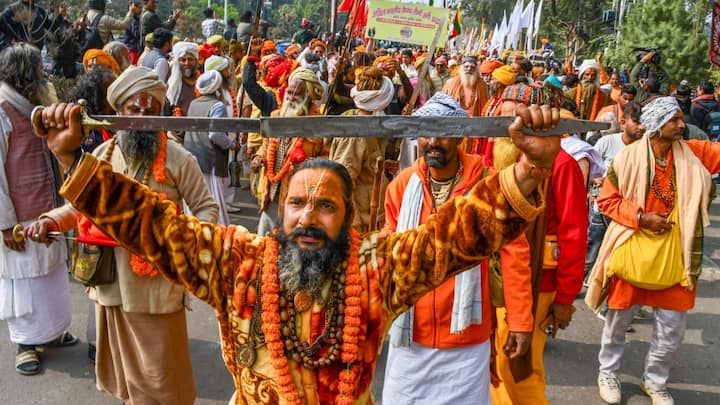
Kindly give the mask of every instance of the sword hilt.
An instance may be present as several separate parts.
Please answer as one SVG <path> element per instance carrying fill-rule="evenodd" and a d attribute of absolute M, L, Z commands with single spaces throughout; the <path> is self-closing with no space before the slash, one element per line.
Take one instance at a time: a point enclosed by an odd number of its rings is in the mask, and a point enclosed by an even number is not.
<path fill-rule="evenodd" d="M 24 228 L 22 224 L 16 224 L 12 229 L 13 242 L 19 243 L 23 241 L 24 239 Z"/>
<path fill-rule="evenodd" d="M 112 125 L 109 121 L 105 120 L 99 120 L 94 118 L 88 114 L 87 105 L 87 100 L 83 99 L 78 100 L 78 104 L 82 106 L 81 119 L 81 124 L 84 130 L 88 131 L 92 129 L 101 129 L 110 127 Z"/>
<path fill-rule="evenodd" d="M 92 129 L 110 128 L 113 124 L 106 120 L 99 120 L 89 115 L 87 111 L 87 101 L 84 99 L 79 99 L 78 104 L 82 107 L 81 114 L 81 125 L 86 136 Z M 31 113 L 31 123 L 38 128 L 42 129 L 44 133 L 49 129 L 44 124 L 42 120 L 42 113 L 45 108 L 44 106 L 36 106 Z"/>

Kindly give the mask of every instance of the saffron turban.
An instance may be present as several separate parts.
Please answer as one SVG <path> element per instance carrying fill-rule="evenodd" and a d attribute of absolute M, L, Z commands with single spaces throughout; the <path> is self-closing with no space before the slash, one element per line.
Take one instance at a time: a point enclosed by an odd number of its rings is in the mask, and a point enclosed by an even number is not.
<path fill-rule="evenodd" d="M 420 56 L 422 57 L 418 57 L 414 63 L 414 66 L 418 71 L 419 74 L 419 69 L 421 69 L 423 64 L 424 64 L 427 59 L 427 57 L 425 56 Z"/>
<path fill-rule="evenodd" d="M 309 47 L 311 50 L 317 46 L 319 46 L 323 48 L 324 49 L 326 49 L 326 44 L 320 40 L 319 39 L 315 39 L 310 42 Z"/>
<path fill-rule="evenodd" d="M 497 69 L 505 65 L 504 64 L 503 62 L 499 60 L 494 59 L 492 60 L 486 60 L 480 65 L 479 70 L 480 74 L 490 74 Z"/>
<path fill-rule="evenodd" d="M 86 51 L 83 57 L 83 65 L 86 72 L 88 71 L 90 67 L 89 65 L 90 61 L 94 60 L 96 64 L 109 68 L 116 75 L 120 75 L 120 70 L 119 66 L 113 57 L 108 53 L 100 49 L 91 49 Z"/>
<path fill-rule="evenodd" d="M 387 62 L 393 59 L 391 55 L 384 55 L 386 56 L 381 56 L 376 58 L 373 63 L 374 68 L 375 67 L 382 68 L 383 65 Z"/>
<path fill-rule="evenodd" d="M 297 44 L 292 44 L 288 46 L 284 52 L 285 56 L 289 56 L 288 57 L 292 54 L 296 52 L 300 52 L 300 46 Z"/>
<path fill-rule="evenodd" d="M 517 75 L 511 66 L 505 65 L 495 69 L 492 73 L 492 77 L 499 82 L 505 86 L 509 86 L 515 83 L 515 80 Z"/>
<path fill-rule="evenodd" d="M 266 39 L 263 43 L 261 50 L 261 56 L 264 56 L 273 53 L 275 53 L 277 49 L 276 45 L 272 40 L 268 39 Z"/>
<path fill-rule="evenodd" d="M 187 55 L 193 56 L 196 60 L 199 59 L 199 49 L 198 45 L 192 42 L 183 41 L 179 41 L 173 45 L 172 52 L 175 58 L 179 59 Z"/>
<path fill-rule="evenodd" d="M 300 67 L 293 71 L 289 78 L 288 83 L 290 83 L 296 80 L 300 80 L 304 81 L 307 87 L 308 92 L 307 93 L 309 97 L 313 100 L 319 100 L 322 98 L 324 91 L 322 86 L 316 74 L 310 70 Z"/>
<path fill-rule="evenodd" d="M 376 90 L 357 90 L 357 87 L 353 87 L 350 94 L 356 106 L 361 109 L 367 111 L 372 111 L 374 115 L 384 115 L 384 111 L 393 99 L 395 91 L 393 83 L 388 77 L 383 76 L 383 83 L 380 89 Z"/>
<path fill-rule="evenodd" d="M 197 90 L 201 95 L 205 95 L 214 94 L 219 90 L 221 86 L 223 81 L 223 77 L 218 71 L 214 70 L 210 70 L 203 73 L 197 80 L 195 86 Z"/>
<path fill-rule="evenodd" d="M 647 132 L 650 137 L 656 135 L 665 124 L 669 122 L 680 109 L 676 99 L 673 97 L 660 97 L 653 100 L 642 108 L 640 122 Z"/>
<path fill-rule="evenodd" d="M 468 115 L 461 107 L 455 99 L 444 93 L 438 92 L 426 101 L 424 105 L 412 114 L 414 116 L 442 116 L 467 117 Z"/>
<path fill-rule="evenodd" d="M 222 71 L 229 67 L 229 62 L 226 57 L 213 55 L 206 59 L 204 66 L 205 71 L 213 70 Z"/>
<path fill-rule="evenodd" d="M 107 89 L 107 100 L 114 110 L 119 112 L 123 103 L 129 98 L 134 95 L 141 92 L 147 93 L 157 100 L 163 105 L 165 99 L 166 85 L 158 79 L 157 74 L 152 70 L 143 66 L 137 67 L 131 66 L 122 73 Z"/>

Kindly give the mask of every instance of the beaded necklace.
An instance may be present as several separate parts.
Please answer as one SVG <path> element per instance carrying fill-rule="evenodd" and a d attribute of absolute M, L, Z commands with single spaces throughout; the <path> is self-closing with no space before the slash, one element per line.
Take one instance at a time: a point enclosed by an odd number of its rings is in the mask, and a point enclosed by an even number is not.
<path fill-rule="evenodd" d="M 322 334 L 311 344 L 299 341 L 295 335 L 295 323 L 296 315 L 294 297 L 290 297 L 280 286 L 277 267 L 278 243 L 273 237 L 268 237 L 266 244 L 266 256 L 261 275 L 262 293 L 257 299 L 261 306 L 262 331 L 272 364 L 277 374 L 276 378 L 281 395 L 289 404 L 302 404 L 301 395 L 293 380 L 289 366 L 289 359 L 300 363 L 303 367 L 313 369 L 330 365 L 339 358 L 347 367 L 339 374 L 338 393 L 334 404 L 349 405 L 354 402 L 356 387 L 361 369 L 359 357 L 361 339 L 360 330 L 362 309 L 361 305 L 362 281 L 359 268 L 359 250 L 361 241 L 359 233 L 351 228 L 350 235 L 350 251 L 344 271 L 338 271 L 333 276 L 334 289 L 329 296 L 333 303 L 326 303 L 326 325 Z M 326 340 L 331 343 L 324 355 L 317 356 Z"/>

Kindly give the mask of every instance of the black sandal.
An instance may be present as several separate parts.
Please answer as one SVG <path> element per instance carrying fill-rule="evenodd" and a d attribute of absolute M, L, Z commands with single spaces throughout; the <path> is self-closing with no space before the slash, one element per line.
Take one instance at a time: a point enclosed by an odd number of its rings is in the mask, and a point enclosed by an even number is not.
<path fill-rule="evenodd" d="M 19 345 L 17 354 L 15 360 L 15 369 L 19 374 L 29 376 L 38 374 L 40 371 L 40 361 L 38 353 L 33 346 L 29 346 Z"/>

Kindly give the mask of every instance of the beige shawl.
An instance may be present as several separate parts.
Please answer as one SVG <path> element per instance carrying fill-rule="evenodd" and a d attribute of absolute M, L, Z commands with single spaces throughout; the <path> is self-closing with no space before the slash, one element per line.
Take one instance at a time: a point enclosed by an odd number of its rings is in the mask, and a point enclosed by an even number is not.
<path fill-rule="evenodd" d="M 709 172 L 683 140 L 672 144 L 673 159 L 676 177 L 676 193 L 677 207 L 679 211 L 682 255 L 686 276 L 681 283 L 689 289 L 694 288 L 694 279 L 688 276 L 691 269 L 691 258 L 693 239 L 698 218 L 698 213 L 702 215 L 702 226 L 709 226 L 708 206 L 712 180 Z M 649 134 L 646 133 L 642 139 L 624 148 L 614 159 L 612 164 L 618 179 L 618 189 L 623 198 L 644 208 L 649 185 L 648 180 L 654 178 L 656 166 L 647 164 L 655 160 L 651 146 Z M 597 310 L 606 298 L 606 289 L 609 285 L 609 280 L 606 274 L 606 267 L 613 252 L 628 239 L 637 230 L 612 221 L 608 227 L 597 258 L 589 278 L 589 286 L 585 299 L 586 304 L 593 310 Z"/>

